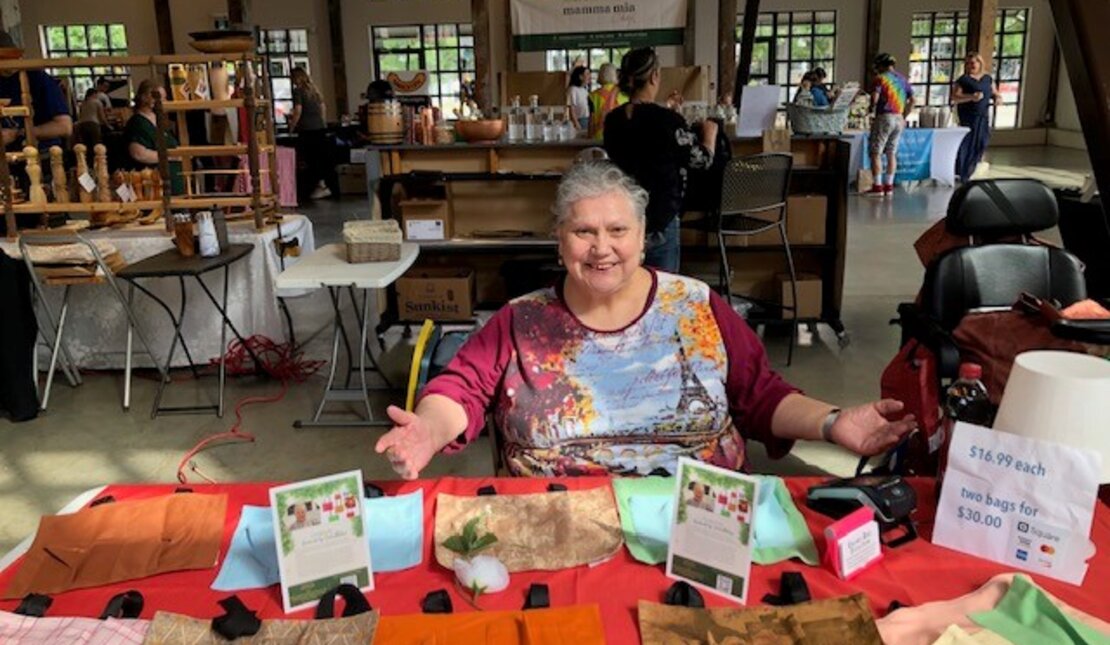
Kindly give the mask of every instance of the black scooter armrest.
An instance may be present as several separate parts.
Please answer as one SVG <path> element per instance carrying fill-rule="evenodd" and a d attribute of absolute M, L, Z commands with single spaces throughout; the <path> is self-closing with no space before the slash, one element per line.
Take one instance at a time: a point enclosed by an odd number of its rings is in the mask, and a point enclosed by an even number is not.
<path fill-rule="evenodd" d="M 1090 319 L 1088 320 L 1060 320 L 1054 323 L 1051 328 L 1054 335 L 1060 338 L 1092 344 L 1105 345 L 1110 345 L 1110 320 L 1100 319 Z"/>

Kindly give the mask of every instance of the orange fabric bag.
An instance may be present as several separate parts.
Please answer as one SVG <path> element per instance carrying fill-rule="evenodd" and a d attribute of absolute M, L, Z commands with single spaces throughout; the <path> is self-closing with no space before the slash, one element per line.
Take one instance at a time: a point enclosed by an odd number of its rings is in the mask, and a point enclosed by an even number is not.
<path fill-rule="evenodd" d="M 604 645 L 605 639 L 599 608 L 596 604 L 569 607 L 518 611 L 487 611 L 453 614 L 419 614 L 400 616 L 384 616 L 380 619 L 373 645 L 444 645 L 458 643 L 485 643 L 489 645 L 564 645 L 571 642 L 577 645 Z"/>
<path fill-rule="evenodd" d="M 29 593 L 54 594 L 73 589 L 99 586 L 172 571 L 209 568 L 216 564 L 226 516 L 227 496 L 187 493 L 133 501 L 107 503 L 66 515 L 43 516 L 32 545 L 4 594 L 5 599 L 21 598 Z"/>

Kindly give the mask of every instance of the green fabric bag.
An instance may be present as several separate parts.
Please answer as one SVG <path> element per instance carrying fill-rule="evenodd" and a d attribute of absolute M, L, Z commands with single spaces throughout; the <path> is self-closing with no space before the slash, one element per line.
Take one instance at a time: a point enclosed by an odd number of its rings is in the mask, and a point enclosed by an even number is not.
<path fill-rule="evenodd" d="M 658 564 L 666 561 L 672 515 L 675 483 L 673 477 L 614 478 L 613 485 L 626 545 L 635 560 L 649 564 Z M 779 477 L 761 476 L 755 516 L 755 546 L 752 560 L 757 564 L 771 564 L 797 557 L 806 564 L 815 565 L 819 562 L 816 547 L 803 518 L 794 503 L 783 481 Z"/>
<path fill-rule="evenodd" d="M 1110 635 L 1102 634 L 1091 627 L 1068 616 L 1038 587 L 1025 575 L 1016 575 L 1007 593 L 993 610 L 969 615 L 972 621 L 1018 645 L 1043 645 L 1051 643 L 1069 643 L 1089 645 L 1110 645 Z"/>

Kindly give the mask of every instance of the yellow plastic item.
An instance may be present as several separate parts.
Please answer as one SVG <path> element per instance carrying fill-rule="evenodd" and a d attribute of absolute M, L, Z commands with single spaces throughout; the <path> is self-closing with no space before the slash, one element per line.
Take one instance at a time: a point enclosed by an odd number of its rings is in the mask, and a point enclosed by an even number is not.
<path fill-rule="evenodd" d="M 423 323 L 414 348 L 411 362 L 407 389 L 405 409 L 412 413 L 414 406 L 418 387 L 422 361 L 425 353 L 436 329 L 436 325 L 433 321 L 426 319 Z"/>

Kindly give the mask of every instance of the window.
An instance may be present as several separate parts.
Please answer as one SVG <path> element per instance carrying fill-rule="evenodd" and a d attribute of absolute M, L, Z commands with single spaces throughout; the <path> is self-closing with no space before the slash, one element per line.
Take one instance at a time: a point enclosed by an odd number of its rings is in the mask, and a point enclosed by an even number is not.
<path fill-rule="evenodd" d="M 599 86 L 597 73 L 602 65 L 608 62 L 613 64 L 619 68 L 623 57 L 631 48 L 625 47 L 615 48 L 568 49 L 549 50 L 545 51 L 546 71 L 572 71 L 576 62 L 583 61 L 586 67 L 593 72 L 593 86 Z"/>
<path fill-rule="evenodd" d="M 88 57 L 93 56 L 124 56 L 128 54 L 125 27 L 121 24 L 77 24 L 75 25 L 49 25 L 41 27 L 41 40 L 45 58 Z M 128 68 L 120 66 L 92 66 L 88 67 L 52 68 L 49 72 L 57 77 L 69 79 L 73 90 L 73 95 L 76 100 L 82 100 L 87 90 L 95 85 L 96 78 L 100 76 L 126 79 L 130 76 Z"/>
<path fill-rule="evenodd" d="M 373 27 L 371 36 L 374 65 L 378 77 L 383 77 L 390 72 L 427 70 L 429 74 L 429 92 L 432 104 L 440 108 L 446 120 L 455 118 L 454 110 L 460 108 L 463 85 L 472 83 L 475 75 L 474 41 L 471 23 L 446 24 Z"/>
<path fill-rule="evenodd" d="M 792 12 L 761 12 L 758 17 L 753 48 L 750 84 L 774 84 L 782 87 L 781 101 L 786 102 L 790 99 L 803 74 L 816 67 L 823 67 L 828 74 L 827 81 L 834 81 L 836 45 L 836 11 L 796 11 Z M 738 59 L 743 17 L 740 16 L 736 29 L 736 55 Z"/>
<path fill-rule="evenodd" d="M 291 72 L 296 67 L 302 67 L 311 76 L 308 52 L 308 37 L 306 29 L 259 29 L 258 53 L 268 55 L 270 80 L 275 124 L 284 126 L 293 109 Z"/>
<path fill-rule="evenodd" d="M 909 77 L 915 88 L 919 102 L 934 106 L 944 106 L 949 104 L 952 83 L 963 73 L 963 60 L 967 49 L 968 15 L 966 11 L 953 12 L 920 12 L 913 15 Z M 999 9 L 995 23 L 996 34 L 992 75 L 998 85 L 1001 99 L 992 106 L 992 123 L 995 128 L 1014 128 L 1018 125 L 1029 9 Z"/>

